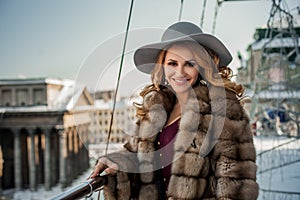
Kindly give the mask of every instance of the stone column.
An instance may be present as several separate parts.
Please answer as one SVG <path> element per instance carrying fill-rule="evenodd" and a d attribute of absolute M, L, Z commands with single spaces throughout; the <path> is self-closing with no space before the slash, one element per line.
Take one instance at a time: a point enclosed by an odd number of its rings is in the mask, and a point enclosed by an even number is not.
<path fill-rule="evenodd" d="M 85 171 L 88 167 L 89 169 L 90 164 L 89 166 L 89 148 L 88 150 L 89 142 L 88 128 L 88 124 L 85 124 L 84 127 L 84 143 L 85 157 L 85 161 L 86 165 L 85 166 Z"/>
<path fill-rule="evenodd" d="M 37 146 L 38 152 L 37 157 L 36 159 L 38 164 L 37 165 L 37 184 L 42 184 L 44 180 L 44 176 L 43 172 L 44 166 L 44 142 L 43 144 L 41 143 L 45 140 L 41 139 L 45 136 L 42 134 L 44 134 L 40 129 L 37 135 Z"/>
<path fill-rule="evenodd" d="M 67 185 L 66 169 L 67 155 L 68 157 L 67 144 L 67 140 L 66 131 L 65 133 L 64 129 L 60 129 L 59 132 L 59 143 L 60 147 L 59 148 L 60 152 L 59 165 L 59 177 L 61 185 L 64 189 Z"/>
<path fill-rule="evenodd" d="M 14 168 L 15 188 L 18 190 L 22 188 L 22 162 L 21 145 L 21 138 L 20 134 L 21 134 L 19 129 L 13 129 L 14 137 Z"/>
<path fill-rule="evenodd" d="M 78 170 L 78 164 L 75 164 L 78 163 L 79 162 L 77 153 L 77 131 L 75 126 L 73 129 L 73 161 L 72 161 L 74 164 L 72 165 L 74 176 L 74 178 L 77 177 L 78 173 L 79 175 Z"/>
<path fill-rule="evenodd" d="M 36 191 L 36 166 L 35 149 L 36 151 L 35 142 L 35 130 L 27 130 L 29 131 L 30 141 L 30 147 L 29 158 L 30 156 L 29 163 L 29 179 L 30 189 L 34 191 L 35 189 Z"/>
<path fill-rule="evenodd" d="M 58 132 L 56 131 L 54 132 L 52 132 L 51 137 L 52 135 L 51 140 L 52 140 L 51 147 L 52 152 L 51 155 L 51 181 L 52 185 L 55 185 L 59 180 L 59 153 L 59 139 Z"/>
<path fill-rule="evenodd" d="M 79 139 L 79 153 L 78 157 L 79 155 L 80 165 L 79 163 L 80 168 L 80 172 L 84 171 L 84 167 L 83 160 L 84 162 L 83 155 L 83 147 L 84 149 L 83 145 L 82 138 L 80 130 L 81 131 L 80 129 L 78 133 Z"/>
<path fill-rule="evenodd" d="M 69 177 L 71 177 L 70 174 L 70 165 L 71 167 L 70 158 L 69 143 L 70 133 L 69 135 L 70 131 L 70 129 L 69 127 L 66 131 L 65 129 L 65 133 L 66 141 L 65 139 L 66 151 L 66 175 L 67 185 L 69 185 L 70 184 L 72 179 Z"/>
<path fill-rule="evenodd" d="M 69 138 L 68 136 L 69 142 L 69 159 L 68 172 L 71 183 L 75 177 L 74 170 L 74 163 L 75 165 L 74 160 L 74 127 L 72 127 L 69 132 Z"/>
<path fill-rule="evenodd" d="M 51 129 L 44 129 L 45 139 L 45 145 L 44 162 L 44 170 L 45 184 L 45 188 L 46 190 L 50 190 L 51 188 L 51 139 L 50 135 L 51 133 Z"/>

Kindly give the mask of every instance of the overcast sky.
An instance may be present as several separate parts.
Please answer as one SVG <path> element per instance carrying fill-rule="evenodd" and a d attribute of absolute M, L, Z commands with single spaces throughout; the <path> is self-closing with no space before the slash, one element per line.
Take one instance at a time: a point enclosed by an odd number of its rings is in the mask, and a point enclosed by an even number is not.
<path fill-rule="evenodd" d="M 0 63 L 1 69 L 0 78 L 20 78 L 25 77 L 29 78 L 42 77 L 63 78 L 74 79 L 87 85 L 92 89 L 107 89 L 115 87 L 115 81 L 117 74 L 128 16 L 131 0 L 91 0 L 87 1 L 79 0 L 24 0 L 20 1 L 14 0 L 0 0 Z M 121 85 L 132 85 L 130 90 L 134 90 L 137 84 L 140 85 L 144 82 L 139 78 L 143 76 L 135 70 L 132 61 L 132 52 L 138 47 L 147 43 L 160 41 L 162 30 L 178 20 L 181 0 L 135 0 L 134 3 L 126 54 Z M 234 69 L 240 66 L 236 55 L 239 50 L 246 59 L 246 47 L 253 42 L 253 36 L 255 29 L 266 24 L 269 16 L 272 0 L 250 0 L 248 1 L 240 1 L 224 2 L 219 6 L 215 23 L 215 35 L 223 41 L 234 56 L 234 60 L 229 66 Z M 184 0 L 181 20 L 200 24 L 203 11 L 203 0 Z M 209 0 L 206 5 L 202 30 L 211 34 L 216 12 L 216 0 Z M 296 7 L 300 5 L 300 0 L 283 0 L 282 6 L 292 13 L 296 13 Z"/>

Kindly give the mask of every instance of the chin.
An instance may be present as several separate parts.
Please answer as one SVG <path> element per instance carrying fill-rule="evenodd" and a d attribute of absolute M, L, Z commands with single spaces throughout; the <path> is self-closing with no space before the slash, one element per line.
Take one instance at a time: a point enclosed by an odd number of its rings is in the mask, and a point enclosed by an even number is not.
<path fill-rule="evenodd" d="M 178 94 L 182 93 L 180 94 L 188 92 L 191 88 L 192 89 L 193 88 L 189 85 L 184 87 L 173 86 L 171 85 L 172 88 L 176 94 Z"/>

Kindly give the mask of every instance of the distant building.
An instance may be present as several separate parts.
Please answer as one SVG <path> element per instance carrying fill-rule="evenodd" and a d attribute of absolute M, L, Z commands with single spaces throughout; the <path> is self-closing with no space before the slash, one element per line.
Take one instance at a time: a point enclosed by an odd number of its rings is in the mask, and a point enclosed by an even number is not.
<path fill-rule="evenodd" d="M 113 99 L 115 94 L 114 90 L 101 90 L 103 91 L 98 91 L 93 94 L 92 95 L 93 99 L 96 100 L 100 100 L 100 99 L 106 102 Z"/>
<path fill-rule="evenodd" d="M 112 115 L 113 105 L 114 91 L 104 91 L 98 92 L 93 96 L 100 98 L 95 100 L 92 118 L 92 122 L 89 128 L 90 132 L 89 139 L 89 148 L 92 155 L 96 157 L 102 155 L 103 155 L 106 144 L 107 143 L 109 130 L 110 130 L 110 136 L 109 143 L 111 144 L 109 148 L 115 149 L 120 146 L 115 144 L 122 144 L 134 133 L 134 129 L 136 120 L 135 115 L 135 108 L 133 105 L 134 100 L 127 97 L 117 98 L 115 106 L 113 121 L 111 128 L 110 127 L 111 119 Z"/>
<path fill-rule="evenodd" d="M 265 133 L 267 132 L 294 136 L 300 134 L 299 128 L 300 118 L 300 77 L 300 14 L 295 14 L 291 20 L 287 20 L 283 16 L 279 20 L 275 20 L 272 26 L 267 27 L 257 28 L 254 35 L 255 42 L 249 45 L 248 49 L 250 57 L 245 66 L 241 66 L 238 70 L 237 82 L 242 83 L 246 88 L 248 93 L 251 97 L 252 102 L 248 109 L 254 121 L 253 123 L 259 122 L 261 130 Z"/>
<path fill-rule="evenodd" d="M 35 190 L 38 185 L 44 185 L 47 190 L 59 182 L 64 186 L 70 184 L 74 178 L 89 167 L 88 142 L 88 127 L 91 121 L 90 112 L 93 105 L 93 100 L 84 86 L 76 85 L 75 81 L 45 78 L 37 78 L 35 79 L 12 79 L 0 80 L 0 154 L 2 162 L 0 162 L 0 176 L 1 189 L 16 188 L 16 189 L 27 188 Z"/>

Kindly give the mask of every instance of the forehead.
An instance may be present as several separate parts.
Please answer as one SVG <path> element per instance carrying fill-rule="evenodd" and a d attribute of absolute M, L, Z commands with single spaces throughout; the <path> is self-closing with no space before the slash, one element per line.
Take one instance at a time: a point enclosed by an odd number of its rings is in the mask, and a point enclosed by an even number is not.
<path fill-rule="evenodd" d="M 180 59 L 189 60 L 194 59 L 194 57 L 193 53 L 190 48 L 186 47 L 188 46 L 179 45 L 175 44 L 176 45 L 172 45 L 167 51 L 166 55 L 166 59 Z"/>

